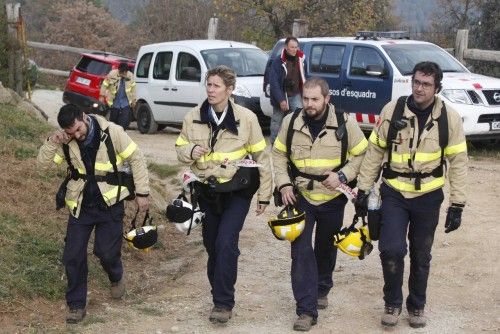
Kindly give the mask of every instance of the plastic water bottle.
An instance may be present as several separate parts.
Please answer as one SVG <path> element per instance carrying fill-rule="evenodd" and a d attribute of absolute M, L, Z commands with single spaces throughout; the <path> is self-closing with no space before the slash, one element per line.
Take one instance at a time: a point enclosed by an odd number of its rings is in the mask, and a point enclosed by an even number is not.
<path fill-rule="evenodd" d="M 368 225 L 369 235 L 371 240 L 378 240 L 379 236 L 380 229 L 381 223 L 381 209 L 380 211 L 381 201 L 378 193 L 373 186 L 369 192 L 367 207 L 368 205 Z"/>
<path fill-rule="evenodd" d="M 375 189 L 376 188 L 372 187 L 369 193 L 367 206 L 369 211 L 372 210 L 378 210 L 380 207 L 381 203 L 379 195 Z"/>
<path fill-rule="evenodd" d="M 128 161 L 124 161 L 123 164 L 123 166 L 122 171 L 126 173 L 127 174 L 132 174 L 131 166 L 130 165 Z"/>

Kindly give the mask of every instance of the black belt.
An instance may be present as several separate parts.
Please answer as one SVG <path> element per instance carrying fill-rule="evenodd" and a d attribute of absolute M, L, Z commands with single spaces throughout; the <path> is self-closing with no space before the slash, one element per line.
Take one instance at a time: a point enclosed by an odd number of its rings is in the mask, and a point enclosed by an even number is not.
<path fill-rule="evenodd" d="M 398 177 L 413 178 L 415 179 L 415 190 L 421 190 L 421 179 L 427 177 L 432 176 L 436 178 L 443 176 L 443 165 L 440 165 L 433 170 L 434 171 L 423 173 L 425 172 L 398 172 L 393 170 L 388 167 L 384 167 L 382 176 L 387 179 L 393 179 Z"/>

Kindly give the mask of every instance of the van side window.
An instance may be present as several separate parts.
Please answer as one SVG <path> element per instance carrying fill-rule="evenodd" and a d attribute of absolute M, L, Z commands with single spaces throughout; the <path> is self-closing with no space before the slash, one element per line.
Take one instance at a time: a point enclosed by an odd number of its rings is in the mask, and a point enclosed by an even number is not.
<path fill-rule="evenodd" d="M 352 75 L 369 76 L 366 72 L 369 65 L 375 65 L 381 68 L 386 72 L 387 67 L 384 60 L 381 56 L 376 49 L 367 47 L 355 46 L 353 52 L 349 72 Z"/>
<path fill-rule="evenodd" d="M 145 53 L 138 62 L 136 75 L 138 78 L 146 78 L 148 77 L 149 69 L 153 53 Z"/>
<path fill-rule="evenodd" d="M 153 71 L 153 79 L 168 80 L 169 78 L 170 70 L 173 54 L 172 52 L 159 52 L 156 57 L 154 64 Z"/>
<path fill-rule="evenodd" d="M 199 62 L 196 57 L 188 53 L 180 52 L 178 56 L 176 71 L 176 79 L 180 81 L 195 81 L 199 82 L 201 78 L 201 68 Z"/>
<path fill-rule="evenodd" d="M 345 48 L 345 45 L 314 45 L 311 50 L 311 72 L 319 73 L 338 74 L 340 73 L 342 60 Z"/>

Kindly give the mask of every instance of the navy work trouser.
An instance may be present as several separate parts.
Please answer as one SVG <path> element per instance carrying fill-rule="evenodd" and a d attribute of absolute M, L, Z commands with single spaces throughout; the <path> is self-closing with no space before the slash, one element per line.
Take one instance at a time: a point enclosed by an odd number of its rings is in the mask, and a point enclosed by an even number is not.
<path fill-rule="evenodd" d="M 337 254 L 337 249 L 333 244 L 333 235 L 341 229 L 343 223 L 344 211 L 347 200 L 345 196 L 341 196 L 316 207 L 307 201 L 300 195 L 298 205 L 300 209 L 304 211 L 306 216 L 304 229 L 300 236 L 291 244 L 291 252 L 292 262 L 291 273 L 293 294 L 296 301 L 296 315 L 307 314 L 316 319 L 318 315 L 317 308 L 317 302 L 318 296 L 322 297 L 327 295 L 333 286 L 332 274 L 335 267 Z M 312 245 L 312 235 L 316 224 L 316 231 L 314 245 L 314 251 Z"/>
<path fill-rule="evenodd" d="M 125 130 L 127 130 L 129 126 L 130 122 L 131 114 L 131 110 L 130 106 L 126 106 L 128 107 L 120 108 L 112 107 L 110 110 L 110 121 L 121 126 Z"/>
<path fill-rule="evenodd" d="M 103 268 L 107 272 L 110 282 L 117 282 L 121 280 L 123 273 L 123 268 L 121 258 L 121 251 L 123 231 L 124 202 L 119 203 L 106 209 L 100 209 L 97 207 L 87 208 L 83 207 L 78 219 L 70 215 L 68 222 L 63 257 L 68 283 L 66 294 L 66 302 L 70 309 L 84 308 L 86 306 L 88 266 L 87 261 L 87 250 L 88 242 L 92 231 L 95 227 L 94 254 L 98 257 Z"/>
<path fill-rule="evenodd" d="M 238 246 L 239 238 L 239 234 L 242 229 L 246 216 L 249 210 L 251 199 L 243 197 L 239 195 L 234 194 L 230 195 L 223 195 L 220 200 L 224 202 L 224 209 L 222 213 L 218 214 L 213 203 L 209 203 L 202 198 L 199 199 L 200 208 L 205 215 L 202 227 L 203 243 L 208 254 L 207 269 L 207 275 L 211 286 L 211 290 L 214 306 L 229 309 L 233 309 L 235 303 L 234 296 L 235 291 L 234 287 L 237 277 L 237 266 L 240 253 Z"/>
<path fill-rule="evenodd" d="M 424 309 L 426 301 L 426 291 L 431 259 L 431 250 L 434 238 L 434 234 L 438 223 L 440 207 L 444 198 L 443 191 L 439 189 L 412 199 L 406 199 L 397 191 L 382 183 L 381 188 L 382 208 L 382 221 L 379 240 L 379 247 L 384 279 L 384 300 L 386 306 L 401 307 L 403 300 L 402 289 L 404 269 L 404 259 L 407 253 L 407 246 L 406 239 L 408 235 L 410 257 L 409 294 L 406 301 L 406 305 L 409 310 Z"/>

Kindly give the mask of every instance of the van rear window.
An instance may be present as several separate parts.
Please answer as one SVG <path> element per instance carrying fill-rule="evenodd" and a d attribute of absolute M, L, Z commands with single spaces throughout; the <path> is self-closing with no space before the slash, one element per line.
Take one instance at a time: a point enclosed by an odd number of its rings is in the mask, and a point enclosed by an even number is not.
<path fill-rule="evenodd" d="M 86 57 L 82 57 L 82 58 L 76 67 L 80 71 L 95 75 L 105 75 L 111 71 L 111 65 L 91 58 Z"/>

